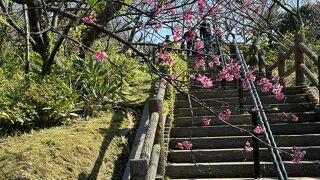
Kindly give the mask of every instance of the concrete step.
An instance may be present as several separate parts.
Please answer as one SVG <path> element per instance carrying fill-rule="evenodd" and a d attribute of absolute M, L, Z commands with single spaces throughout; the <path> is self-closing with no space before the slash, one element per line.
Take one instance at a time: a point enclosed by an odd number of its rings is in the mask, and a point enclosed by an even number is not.
<path fill-rule="evenodd" d="M 305 103 L 292 103 L 274 104 L 270 104 L 264 105 L 264 111 L 267 113 L 288 112 L 299 112 L 310 111 L 314 111 L 316 103 L 311 102 L 307 102 Z M 210 107 L 212 111 L 213 111 L 219 114 L 219 113 L 225 111 L 223 110 L 230 109 L 232 113 L 233 114 L 240 114 L 240 110 L 239 106 L 235 106 L 229 105 L 231 106 L 214 106 Z M 203 107 L 195 107 L 191 109 L 193 110 L 193 116 L 198 116 L 211 115 L 212 113 L 207 108 Z M 191 113 L 190 108 L 175 108 L 175 117 L 187 116 L 191 116 Z M 245 105 L 244 108 L 244 112 L 250 112 L 252 108 L 252 105 Z"/>
<path fill-rule="evenodd" d="M 168 164 L 166 174 L 171 178 L 249 178 L 254 176 L 253 169 L 253 162 L 219 162 L 217 163 L 172 163 Z M 294 164 L 290 161 L 284 161 L 284 164 L 290 178 L 291 177 L 320 177 L 320 164 L 307 161 L 303 161 L 299 164 Z M 272 162 L 261 162 L 260 170 L 262 177 L 276 177 L 276 173 L 273 166 Z"/>
<path fill-rule="evenodd" d="M 221 98 L 214 98 L 202 99 L 201 103 L 202 102 L 206 103 L 209 106 L 230 105 L 239 105 L 239 97 L 223 97 Z M 294 95 L 287 95 L 285 101 L 285 103 L 290 103 L 307 102 L 308 100 L 307 94 L 298 94 Z M 275 99 L 275 95 L 269 95 L 267 96 L 262 96 L 260 97 L 262 104 L 274 104 L 279 103 L 279 100 Z M 189 101 L 187 100 L 178 100 L 174 103 L 176 108 L 180 108 L 189 107 Z M 248 96 L 243 98 L 243 103 L 249 105 L 253 104 L 252 101 L 252 97 Z M 194 102 L 192 104 L 193 107 L 200 107 L 200 105 Z"/>
<path fill-rule="evenodd" d="M 236 89 L 229 89 L 225 90 L 221 88 L 217 88 L 215 89 L 197 89 L 189 90 L 189 93 L 194 96 L 200 99 L 214 98 L 231 97 L 238 97 L 238 95 L 239 91 Z M 284 88 L 283 92 L 287 95 L 293 95 L 300 94 L 304 94 L 304 89 L 301 87 L 293 87 L 291 88 Z M 176 96 L 179 101 L 181 99 L 184 100 L 188 98 L 184 95 L 180 93 L 177 93 Z M 273 95 L 272 91 L 267 93 L 259 93 L 260 96 Z M 244 91 L 244 96 L 250 96 L 250 95 L 249 91 Z"/>
<path fill-rule="evenodd" d="M 234 136 L 249 135 L 248 133 L 227 125 L 218 125 L 216 126 L 205 126 L 183 127 L 176 127 L 172 128 L 170 137 L 171 136 L 172 138 L 191 137 L 189 136 L 196 137 L 206 137 L 229 136 Z M 275 135 L 289 135 L 294 134 L 292 135 L 305 134 L 315 134 L 320 132 L 320 122 L 308 122 L 304 123 L 288 123 L 274 124 L 270 125 L 271 127 L 272 133 Z M 238 125 L 237 127 L 244 129 L 250 132 L 252 131 L 252 126 L 250 125 Z"/>
<path fill-rule="evenodd" d="M 170 141 L 170 149 L 178 149 L 177 144 L 178 143 L 180 143 L 184 141 L 191 141 L 193 145 L 192 148 L 195 149 L 211 149 L 234 148 L 244 148 L 246 141 L 251 141 L 252 137 L 250 136 L 222 136 L 218 137 L 202 137 L 182 138 L 171 138 Z M 274 138 L 277 144 L 277 146 L 289 147 L 298 146 L 320 146 L 320 134 L 303 134 L 301 135 L 274 135 Z M 259 137 L 263 140 L 266 139 L 262 136 Z M 265 147 L 265 145 L 261 143 L 261 147 Z"/>
<path fill-rule="evenodd" d="M 226 123 L 222 122 L 223 121 L 213 120 L 218 118 L 214 116 L 197 116 L 193 117 L 187 116 L 182 116 L 180 117 L 175 117 L 174 124 L 175 127 L 185 127 L 192 126 L 192 124 L 195 126 L 202 126 L 202 119 L 204 118 L 208 118 L 212 119 L 210 126 L 211 125 L 222 125 Z M 267 113 L 267 116 L 270 124 L 277 123 L 293 123 L 289 114 L 287 116 L 283 113 Z M 249 114 L 244 114 L 242 115 L 231 115 L 229 122 L 235 125 L 245 125 L 243 124 L 251 125 L 251 115 Z M 314 112 L 296 112 L 298 113 L 294 113 L 299 117 L 299 122 L 316 122 L 320 121 L 319 115 L 318 115 Z"/>
<path fill-rule="evenodd" d="M 168 159 L 170 163 L 189 163 L 196 162 L 200 163 L 209 162 L 236 162 L 249 161 L 253 161 L 253 153 L 244 151 L 244 148 L 235 148 L 233 149 L 208 149 L 186 150 L 170 150 L 169 152 Z M 300 147 L 301 149 L 306 150 L 306 154 L 304 158 L 306 160 L 316 160 L 320 159 L 320 146 L 312 146 L 308 147 Z M 270 151 L 266 148 L 260 148 L 259 153 L 260 161 L 272 161 L 270 154 Z M 291 161 L 293 157 L 289 154 L 281 153 L 282 160 L 287 161 Z M 279 148 L 291 154 L 292 147 L 281 147 Z"/>
<path fill-rule="evenodd" d="M 193 179 L 189 178 L 191 179 L 170 179 L 173 180 L 254 180 L 254 178 L 191 178 Z M 289 177 L 289 180 L 319 180 L 320 178 L 314 177 L 315 178 L 309 177 Z M 278 180 L 278 178 L 261 178 L 258 180 Z"/>

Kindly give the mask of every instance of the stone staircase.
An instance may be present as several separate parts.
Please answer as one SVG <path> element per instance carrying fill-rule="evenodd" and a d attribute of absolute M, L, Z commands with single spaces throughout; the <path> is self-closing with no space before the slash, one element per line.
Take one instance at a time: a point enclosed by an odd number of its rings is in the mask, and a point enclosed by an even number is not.
<path fill-rule="evenodd" d="M 200 179 L 202 178 L 249 179 L 254 177 L 252 152 L 246 152 L 244 148 L 246 141 L 252 142 L 252 137 L 247 133 L 234 128 L 227 125 L 213 116 L 211 112 L 194 102 L 192 104 L 194 117 L 191 117 L 191 113 L 188 98 L 181 94 L 177 94 L 175 108 L 175 117 L 170 134 L 168 160 L 166 171 L 166 176 L 172 179 Z M 307 152 L 303 161 L 299 164 L 295 164 L 291 163 L 292 157 L 282 152 L 281 155 L 289 177 L 301 177 L 293 179 L 319 179 L 315 177 L 320 177 L 320 144 L 320 119 L 315 110 L 316 103 L 307 95 L 308 86 L 284 88 L 286 98 L 285 102 L 281 102 L 275 99 L 273 93 L 259 93 L 262 103 L 264 107 L 277 145 L 282 149 L 291 152 L 292 146 L 300 147 Z M 252 108 L 252 101 L 248 92 L 244 92 L 244 113 L 240 113 L 238 91 L 232 82 L 226 84 L 225 88 L 222 88 L 220 84 L 215 82 L 213 88 L 205 89 L 196 84 L 191 85 L 189 92 L 193 95 L 202 100 L 216 112 L 219 113 L 226 109 L 232 110 L 232 115 L 228 122 L 247 130 L 252 130 L 250 109 Z M 270 154 L 266 146 L 260 143 L 260 172 L 262 177 L 267 177 L 276 178 L 276 173 L 274 169 Z M 192 150 L 180 150 L 176 144 L 184 141 L 189 141 L 193 143 Z M 212 119 L 210 126 L 202 126 L 202 120 L 205 116 Z M 293 113 L 299 117 L 299 122 L 293 122 L 290 117 L 282 112 L 290 114 Z M 195 61 L 195 57 L 189 57 L 189 67 L 193 67 Z M 259 136 L 264 139 L 263 135 Z"/>

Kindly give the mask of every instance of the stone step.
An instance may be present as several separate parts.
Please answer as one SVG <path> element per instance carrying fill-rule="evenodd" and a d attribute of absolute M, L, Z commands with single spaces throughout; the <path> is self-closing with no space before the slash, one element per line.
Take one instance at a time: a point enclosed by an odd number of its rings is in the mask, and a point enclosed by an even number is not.
<path fill-rule="evenodd" d="M 204 118 L 208 118 L 212 119 L 210 125 L 221 125 L 226 124 L 222 121 L 217 120 L 217 117 L 213 116 L 197 116 L 193 117 L 187 116 L 182 116 L 180 117 L 175 117 L 174 124 L 175 127 L 183 127 L 192 126 L 192 124 L 195 126 L 201 126 L 202 124 L 202 119 Z M 290 114 L 278 113 L 266 113 L 267 117 L 270 124 L 277 123 L 295 123 L 293 122 L 292 122 Z M 244 114 L 242 115 L 231 115 L 229 122 L 235 125 L 245 125 L 243 124 L 251 125 L 251 115 L 249 114 Z M 314 112 L 299 112 L 295 113 L 299 118 L 299 122 L 315 122 L 320 121 L 319 115 L 318 115 Z"/>
<path fill-rule="evenodd" d="M 311 111 L 315 110 L 315 107 L 316 103 L 308 102 L 304 103 L 293 103 L 273 104 L 265 105 L 263 110 L 267 113 L 288 112 L 298 112 Z M 231 110 L 232 114 L 240 114 L 240 110 L 239 106 L 235 106 L 229 105 L 231 106 L 214 106 L 210 107 L 212 111 L 216 112 L 218 114 L 223 111 L 227 109 Z M 207 108 L 203 107 L 195 107 L 191 109 L 193 110 L 193 116 L 198 116 L 211 115 L 212 113 Z M 191 116 L 191 113 L 190 108 L 175 108 L 175 117 L 187 116 Z M 252 105 L 245 105 L 244 108 L 244 112 L 250 112 L 252 108 Z"/>
<path fill-rule="evenodd" d="M 173 180 L 254 180 L 254 178 L 190 178 L 188 179 L 170 179 Z M 309 177 L 289 177 L 289 180 L 319 180 L 320 178 L 314 177 L 315 178 Z M 278 180 L 278 178 L 260 178 L 260 180 Z"/>
<path fill-rule="evenodd" d="M 206 137 L 229 136 L 234 136 L 249 135 L 248 132 L 237 129 L 233 127 L 231 127 L 227 125 L 218 125 L 216 126 L 205 126 L 183 127 L 176 127 L 172 128 L 170 136 L 173 138 L 190 137 L 190 136 L 195 137 Z M 320 132 L 320 122 L 309 122 L 305 123 L 288 123 L 274 124 L 270 125 L 271 127 L 272 133 L 275 135 L 289 135 L 294 134 L 292 135 L 305 134 L 315 134 Z M 250 132 L 252 131 L 252 126 L 250 125 L 238 125 L 237 127 L 244 129 Z"/>
<path fill-rule="evenodd" d="M 253 161 L 253 152 L 247 152 L 242 148 L 236 148 L 234 149 L 208 149 L 186 150 L 170 150 L 168 157 L 168 161 L 172 163 L 189 163 L 196 162 L 200 163 L 209 162 L 230 162 Z M 316 160 L 320 159 L 320 146 L 312 146 L 308 147 L 298 147 L 304 150 L 306 150 L 306 154 L 304 158 L 306 160 Z M 259 148 L 259 155 L 260 161 L 272 161 L 270 154 L 270 151 L 266 148 Z M 291 161 L 293 157 L 289 154 L 281 153 L 282 160 L 287 161 Z M 291 154 L 292 148 L 293 147 L 281 147 L 279 148 Z"/>
<path fill-rule="evenodd" d="M 182 138 L 170 138 L 170 149 L 178 149 L 177 144 L 178 143 L 180 143 L 184 141 L 191 141 L 193 145 L 192 148 L 195 149 L 211 149 L 234 148 L 244 148 L 246 141 L 251 141 L 252 137 L 250 136 L 221 136 L 219 137 L 202 137 Z M 277 144 L 277 146 L 291 147 L 296 146 L 320 146 L 320 134 L 303 134 L 301 135 L 274 135 L 274 138 Z M 264 139 L 264 136 L 260 136 L 261 139 Z M 263 144 L 261 144 L 261 148 L 262 147 L 266 146 Z"/>
<path fill-rule="evenodd" d="M 168 177 L 173 178 L 245 178 L 249 178 L 254 176 L 253 169 L 253 162 L 220 162 L 216 163 L 169 163 L 166 172 Z M 299 164 L 294 164 L 290 161 L 284 161 L 284 164 L 287 171 L 289 177 L 320 177 L 320 164 L 307 161 L 303 161 Z M 261 162 L 260 170 L 262 177 L 276 177 L 276 173 L 273 166 L 272 162 Z"/>
<path fill-rule="evenodd" d="M 239 92 L 238 89 L 229 89 L 225 90 L 221 88 L 217 88 L 219 89 L 207 89 L 191 90 L 188 92 L 192 95 L 200 99 L 214 98 L 231 97 L 237 97 L 239 96 Z M 285 88 L 283 91 L 285 95 L 289 95 L 304 94 L 304 89 L 300 87 L 296 87 L 292 88 Z M 186 100 L 187 98 L 188 97 L 180 93 L 177 93 L 176 96 L 178 100 Z M 261 93 L 260 91 L 259 96 L 273 95 L 273 93 L 271 92 L 265 93 Z M 244 96 L 250 96 L 250 92 L 248 91 L 244 91 Z"/>
<path fill-rule="evenodd" d="M 209 106 L 228 105 L 228 104 L 233 105 L 239 105 L 239 97 L 224 97 L 222 98 L 214 98 L 202 99 L 204 100 L 200 101 L 205 103 Z M 287 95 L 285 101 L 283 102 L 288 103 L 307 102 L 308 98 L 306 94 L 298 94 L 294 95 Z M 266 96 L 261 96 L 260 99 L 263 105 L 264 104 L 274 104 L 279 103 L 279 100 L 275 99 L 275 95 L 270 95 Z M 187 100 L 177 100 L 175 103 L 175 107 L 179 108 L 188 107 L 189 107 L 189 101 Z M 248 105 L 253 103 L 252 102 L 252 98 L 249 96 L 243 98 L 243 103 Z M 202 106 L 197 103 L 193 102 L 192 105 L 194 107 L 198 107 Z"/>

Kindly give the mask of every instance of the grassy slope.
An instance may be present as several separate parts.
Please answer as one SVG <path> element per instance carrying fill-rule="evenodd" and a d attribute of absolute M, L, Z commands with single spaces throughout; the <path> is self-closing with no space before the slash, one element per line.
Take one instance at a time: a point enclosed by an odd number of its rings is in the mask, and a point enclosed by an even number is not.
<path fill-rule="evenodd" d="M 128 154 L 128 147 L 127 138 L 122 135 L 130 123 L 131 123 L 126 114 L 120 112 L 116 113 L 107 113 L 100 117 L 91 119 L 88 121 L 81 121 L 70 126 L 65 126 L 46 129 L 17 137 L 13 137 L 5 139 L 0 139 L 0 179 L 28 179 L 32 180 L 41 179 L 112 179 L 110 178 L 118 179 L 121 175 L 119 169 L 123 168 L 124 158 L 120 158 Z M 151 83 L 151 77 L 145 72 L 140 72 L 131 80 L 135 83 L 128 89 L 126 97 L 132 103 L 139 103 L 144 102 L 149 95 Z"/>
<path fill-rule="evenodd" d="M 126 138 L 121 136 L 121 130 L 128 126 L 129 121 L 121 114 L 118 113 L 114 114 L 106 114 L 99 118 L 84 122 L 71 126 L 58 127 L 39 131 L 32 134 L 28 134 L 18 137 L 5 139 L 0 142 L 0 179 L 18 179 L 22 178 L 31 179 L 84 179 L 87 177 L 96 177 L 99 179 L 109 179 L 113 175 L 117 158 L 123 151 L 127 151 L 127 142 Z"/>

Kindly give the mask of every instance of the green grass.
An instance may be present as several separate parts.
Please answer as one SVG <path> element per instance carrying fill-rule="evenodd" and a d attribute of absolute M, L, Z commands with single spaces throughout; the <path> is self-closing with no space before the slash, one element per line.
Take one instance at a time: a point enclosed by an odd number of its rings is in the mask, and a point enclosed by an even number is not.
<path fill-rule="evenodd" d="M 104 179 L 111 179 L 111 177 L 119 176 L 118 171 L 119 165 L 124 164 L 119 157 L 128 153 L 127 139 L 121 135 L 130 122 L 125 114 L 117 112 L 105 114 L 101 117 L 78 123 L 73 125 L 41 130 L 30 134 L 26 134 L 19 137 L 12 137 L 0 140 L 0 179 L 83 179 L 91 178 Z"/>

